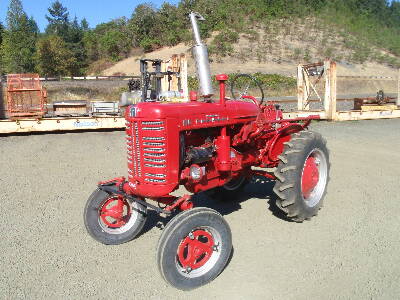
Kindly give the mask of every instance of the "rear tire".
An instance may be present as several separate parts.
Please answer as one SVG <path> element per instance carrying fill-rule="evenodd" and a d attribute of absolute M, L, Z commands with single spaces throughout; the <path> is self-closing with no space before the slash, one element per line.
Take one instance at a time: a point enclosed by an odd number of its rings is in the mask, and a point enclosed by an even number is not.
<path fill-rule="evenodd" d="M 129 200 L 120 196 L 110 194 L 99 189 L 96 189 L 89 198 L 84 209 L 84 223 L 88 233 L 96 240 L 104 244 L 111 245 L 118 245 L 129 241 L 135 238 L 141 231 L 146 221 L 148 208 L 136 202 L 131 203 Z"/>
<path fill-rule="evenodd" d="M 329 179 L 329 171 L 330 167 L 328 150 L 326 146 L 326 142 L 319 133 L 308 131 L 303 131 L 292 135 L 291 141 L 286 143 L 283 152 L 279 157 L 281 161 L 278 166 L 275 175 L 277 179 L 273 190 L 278 197 L 276 203 L 278 208 L 283 211 L 288 218 L 296 222 L 302 222 L 316 215 L 322 206 L 326 192 Z"/>
<path fill-rule="evenodd" d="M 216 278 L 224 269 L 229 259 L 232 248 L 232 244 L 231 231 L 229 226 L 222 216 L 214 210 L 207 208 L 195 208 L 190 210 L 181 212 L 170 221 L 164 229 L 159 241 L 157 249 L 157 263 L 160 272 L 165 281 L 176 288 L 183 290 L 191 290 L 206 284 Z"/>

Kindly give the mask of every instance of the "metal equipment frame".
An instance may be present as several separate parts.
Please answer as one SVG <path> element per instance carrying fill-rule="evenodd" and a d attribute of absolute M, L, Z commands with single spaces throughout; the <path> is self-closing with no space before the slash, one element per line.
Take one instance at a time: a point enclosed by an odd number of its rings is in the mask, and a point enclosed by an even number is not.
<path fill-rule="evenodd" d="M 17 119 L 23 117 L 31 117 L 42 118 L 46 111 L 45 106 L 47 96 L 47 92 L 42 86 L 40 82 L 39 74 L 9 74 L 7 77 L 7 108 L 10 119 Z"/>

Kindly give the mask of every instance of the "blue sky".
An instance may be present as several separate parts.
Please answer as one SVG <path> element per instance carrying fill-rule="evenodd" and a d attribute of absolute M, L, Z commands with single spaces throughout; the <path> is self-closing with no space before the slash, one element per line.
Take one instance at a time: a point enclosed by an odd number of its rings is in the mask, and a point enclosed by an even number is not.
<path fill-rule="evenodd" d="M 179 0 L 170 0 L 166 1 L 160 0 L 152 0 L 148 1 L 138 0 L 60 0 L 68 9 L 72 19 L 76 15 L 80 21 L 85 16 L 92 28 L 97 24 L 109 21 L 112 19 L 123 16 L 130 17 L 135 7 L 139 4 L 145 2 L 151 2 L 158 6 L 159 6 L 164 2 L 168 2 L 175 4 L 179 2 Z M 48 14 L 47 8 L 48 8 L 54 0 L 22 0 L 25 12 L 30 16 L 33 16 L 42 32 L 47 25 L 47 21 L 44 14 Z M 0 0 L 0 21 L 5 24 L 6 15 L 10 0 Z"/>

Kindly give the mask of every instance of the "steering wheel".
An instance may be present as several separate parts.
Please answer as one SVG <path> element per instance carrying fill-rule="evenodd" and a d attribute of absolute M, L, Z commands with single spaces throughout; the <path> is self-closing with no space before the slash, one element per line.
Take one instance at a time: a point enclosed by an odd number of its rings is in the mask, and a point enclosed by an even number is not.
<path fill-rule="evenodd" d="M 232 98 L 241 100 L 242 99 L 249 99 L 255 101 L 252 99 L 256 98 L 260 101 L 257 105 L 261 106 L 264 101 L 264 92 L 261 84 L 255 77 L 248 74 L 237 74 L 233 79 L 231 83 L 231 88 Z M 249 97 L 249 94 L 253 95 L 255 97 Z"/>

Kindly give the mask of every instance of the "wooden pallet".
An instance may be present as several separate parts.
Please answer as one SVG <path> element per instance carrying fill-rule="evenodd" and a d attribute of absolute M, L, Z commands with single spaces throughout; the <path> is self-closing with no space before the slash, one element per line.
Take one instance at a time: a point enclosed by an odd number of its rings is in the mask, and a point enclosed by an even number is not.
<path fill-rule="evenodd" d="M 343 111 L 339 111 L 335 112 L 333 119 L 329 119 L 325 111 L 302 111 L 288 112 L 284 112 L 284 118 L 291 119 L 300 117 L 319 116 L 320 120 L 345 121 L 364 120 L 383 119 L 387 119 L 400 118 L 400 109 L 396 109 L 392 110 L 377 110 L 363 111 L 359 110 Z"/>
<path fill-rule="evenodd" d="M 64 117 L 56 118 L 34 119 L 6 120 L 0 120 L 0 134 L 4 134 L 28 132 L 40 132 L 63 131 L 88 130 L 115 129 L 121 129 L 125 128 L 125 117 L 98 116 L 100 117 Z"/>
<path fill-rule="evenodd" d="M 398 109 L 397 105 L 392 104 L 384 105 L 375 105 L 371 104 L 373 105 L 362 105 L 361 107 L 361 111 L 365 112 L 368 111 L 392 111 Z"/>

